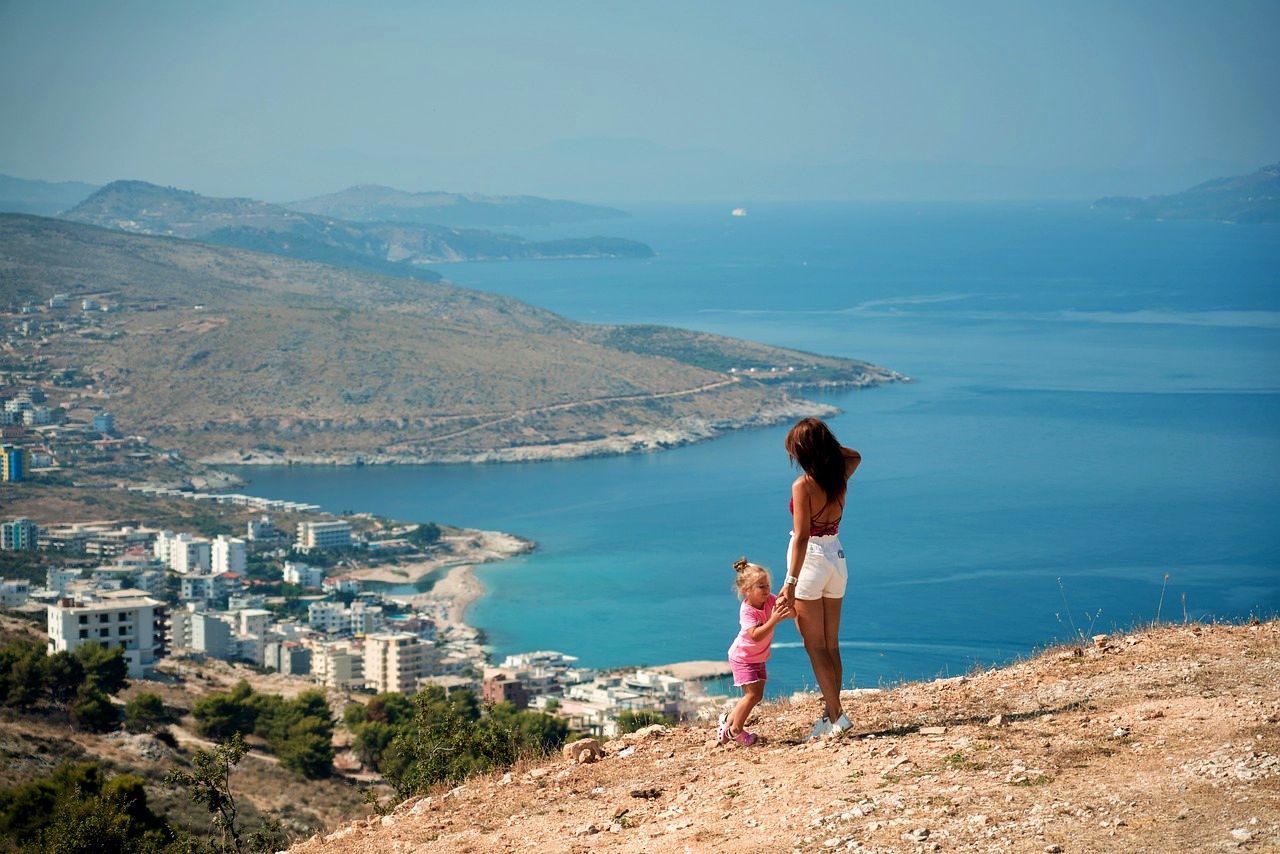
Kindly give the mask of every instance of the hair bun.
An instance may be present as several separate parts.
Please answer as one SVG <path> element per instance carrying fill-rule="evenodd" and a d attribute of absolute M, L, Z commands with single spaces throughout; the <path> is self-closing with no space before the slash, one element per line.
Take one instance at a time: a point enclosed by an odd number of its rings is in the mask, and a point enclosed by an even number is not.
<path fill-rule="evenodd" d="M 733 567 L 736 572 L 741 572 L 747 568 L 750 564 L 746 558 L 742 556 L 733 563 Z"/>

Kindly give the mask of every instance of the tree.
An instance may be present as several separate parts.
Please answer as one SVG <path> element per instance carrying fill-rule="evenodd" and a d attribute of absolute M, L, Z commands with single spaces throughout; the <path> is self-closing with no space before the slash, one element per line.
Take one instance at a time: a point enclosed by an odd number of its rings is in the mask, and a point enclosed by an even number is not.
<path fill-rule="evenodd" d="M 253 699 L 254 694 L 247 681 L 242 680 L 228 693 L 211 695 L 196 703 L 191 712 L 197 723 L 197 731 L 201 735 L 219 740 L 228 739 L 237 733 L 242 735 L 254 733 L 260 707 Z"/>
<path fill-rule="evenodd" d="M 77 648 L 73 653 L 82 666 L 86 680 L 94 683 L 98 689 L 107 694 L 116 694 L 127 685 L 128 665 L 121 648 L 108 648 L 92 641 Z"/>
<path fill-rule="evenodd" d="M 38 702 L 44 693 L 47 676 L 44 646 L 38 642 L 24 641 L 15 641 L 0 647 L 0 701 L 3 705 L 18 708 L 27 708 Z"/>
<path fill-rule="evenodd" d="M 157 731 L 172 721 L 172 716 L 166 709 L 160 696 L 154 693 L 146 692 L 136 695 L 124 705 L 124 728 L 131 733 L 149 733 Z"/>
<path fill-rule="evenodd" d="M 297 720 L 288 728 L 284 740 L 274 749 L 281 765 L 310 779 L 331 777 L 334 752 L 332 744 L 331 724 L 319 718 L 308 716 Z"/>
<path fill-rule="evenodd" d="M 76 657 L 64 650 L 47 657 L 45 664 L 48 688 L 51 700 L 60 707 L 68 705 L 85 679 L 84 668 Z"/>
<path fill-rule="evenodd" d="M 120 718 L 119 712 L 107 695 L 91 682 L 86 682 L 79 689 L 70 707 L 71 723 L 78 729 L 91 732 L 108 732 L 116 729 Z"/>
<path fill-rule="evenodd" d="M 22 850 L 92 854 L 122 852 L 160 852 L 174 840 L 173 830 L 148 807 L 144 780 L 131 774 L 108 778 L 100 766 L 92 763 L 62 764 L 47 778 L 0 791 L 0 836 Z"/>
<path fill-rule="evenodd" d="M 242 830 L 237 823 L 238 809 L 230 784 L 231 771 L 236 767 L 248 750 L 238 731 L 211 751 L 200 749 L 193 755 L 191 772 L 173 770 L 166 774 L 165 781 L 169 785 L 186 789 L 191 801 L 205 807 L 212 816 L 212 823 L 220 835 L 222 849 L 237 852 L 243 851 L 245 842 Z"/>
<path fill-rule="evenodd" d="M 406 539 L 415 544 L 421 546 L 425 546 L 433 544 L 439 541 L 442 532 L 439 526 L 432 522 L 420 523 L 420 524 L 406 535 Z"/>

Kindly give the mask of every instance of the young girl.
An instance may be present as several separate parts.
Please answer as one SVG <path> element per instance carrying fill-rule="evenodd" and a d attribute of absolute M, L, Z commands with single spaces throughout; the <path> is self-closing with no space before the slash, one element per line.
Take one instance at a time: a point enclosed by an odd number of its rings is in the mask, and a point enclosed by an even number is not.
<path fill-rule="evenodd" d="M 777 604 L 777 597 L 772 594 L 769 574 L 763 567 L 749 563 L 744 556 L 733 564 L 736 574 L 735 589 L 741 602 L 740 611 L 741 630 L 727 652 L 736 685 L 742 688 L 743 695 L 730 713 L 721 715 L 717 735 L 720 744 L 733 740 L 744 746 L 753 744 L 757 737 L 744 729 L 752 709 L 762 700 L 766 678 L 766 664 L 771 652 L 771 643 L 775 627 L 782 620 L 791 618 L 795 615 L 786 601 Z"/>

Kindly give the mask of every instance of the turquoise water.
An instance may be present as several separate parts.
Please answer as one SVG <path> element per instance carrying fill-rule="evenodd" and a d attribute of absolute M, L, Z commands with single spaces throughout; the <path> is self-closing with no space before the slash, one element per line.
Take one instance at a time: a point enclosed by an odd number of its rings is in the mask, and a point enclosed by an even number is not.
<path fill-rule="evenodd" d="M 1241 618 L 1280 610 L 1280 228 L 1209 223 L 1130 223 L 1073 206 L 794 206 L 754 207 L 743 220 L 711 207 L 648 208 L 627 222 L 609 221 L 607 232 L 649 241 L 661 254 L 646 261 L 461 264 L 443 268 L 455 283 L 509 294 L 586 321 L 667 323 L 880 362 L 917 378 L 911 385 L 811 396 L 841 407 L 832 428 L 866 460 L 854 480 L 842 535 L 852 575 L 843 624 L 846 675 L 857 685 L 959 672 L 1016 656 L 1080 631 L 1101 631 L 1166 618 Z M 740 553 L 780 571 L 787 537 L 789 468 L 782 449 L 785 424 L 657 454 L 566 462 L 472 466 L 242 469 L 256 494 L 312 501 L 322 506 L 511 531 L 539 542 L 537 553 L 479 570 L 489 592 L 469 616 L 489 633 L 497 655 L 533 648 L 559 648 L 597 666 L 722 657 L 736 627 L 730 564 Z M 781 629 L 770 670 L 772 694 L 812 684 L 793 626 Z"/>

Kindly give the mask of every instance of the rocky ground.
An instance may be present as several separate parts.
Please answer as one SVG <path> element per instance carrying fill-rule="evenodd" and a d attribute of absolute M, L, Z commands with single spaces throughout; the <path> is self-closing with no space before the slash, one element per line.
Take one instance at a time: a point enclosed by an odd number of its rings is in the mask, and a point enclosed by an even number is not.
<path fill-rule="evenodd" d="M 650 731 L 605 743 L 603 759 L 584 765 L 560 758 L 529 763 L 400 804 L 390 815 L 357 821 L 293 846 L 293 854 L 363 854 L 375 852 L 481 852 L 527 850 L 570 852 L 908 851 L 1129 852 L 1280 850 L 1280 622 L 1243 626 L 1190 625 L 1162 627 L 1074 647 L 1056 647 L 1028 661 L 963 677 L 848 695 L 846 705 L 856 725 L 850 736 L 809 745 L 801 743 L 818 709 L 810 696 L 760 707 L 751 726 L 762 738 L 751 748 L 717 745 L 711 723 Z"/>

